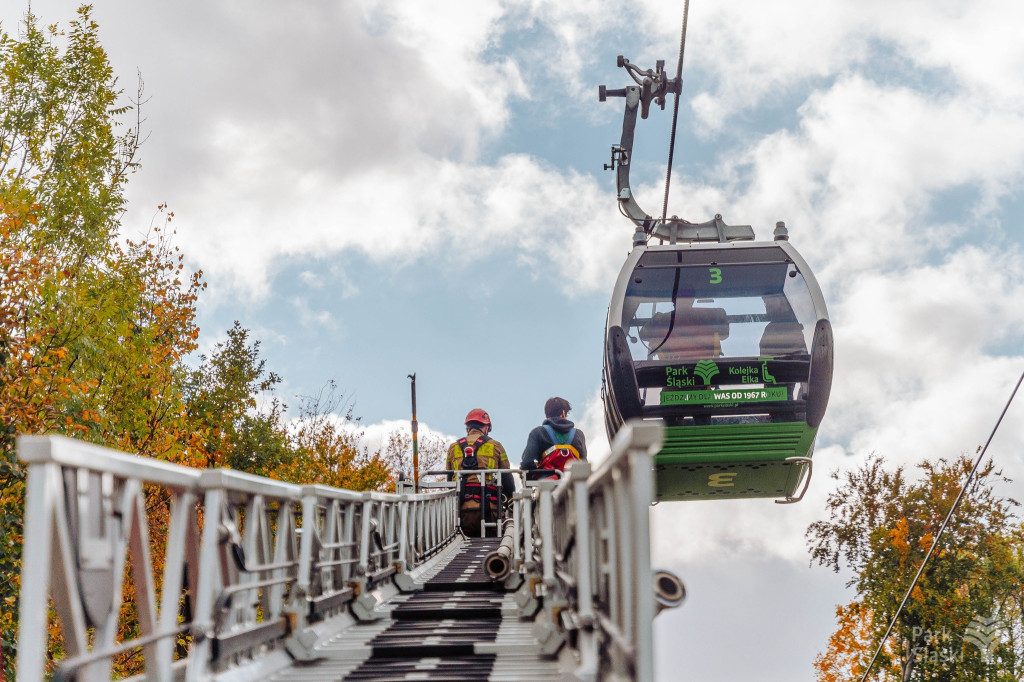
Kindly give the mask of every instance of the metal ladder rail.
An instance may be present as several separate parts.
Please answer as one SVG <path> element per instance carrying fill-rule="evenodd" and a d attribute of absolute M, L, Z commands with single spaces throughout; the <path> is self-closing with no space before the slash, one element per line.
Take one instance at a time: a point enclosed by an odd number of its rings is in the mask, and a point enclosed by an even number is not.
<path fill-rule="evenodd" d="M 316 665 L 296 667 L 273 678 L 279 682 L 294 682 L 316 675 L 337 679 L 417 679 L 555 680 L 564 678 L 565 669 L 553 656 L 546 656 L 533 631 L 532 619 L 521 619 L 524 612 L 516 602 L 514 590 L 521 586 L 524 563 L 524 548 L 532 546 L 533 528 L 531 523 L 535 483 L 529 483 L 513 495 L 510 514 L 504 520 L 506 531 L 502 538 L 461 538 L 454 551 L 446 550 L 439 565 L 419 577 L 419 582 L 408 587 L 412 594 L 392 594 L 386 603 L 380 605 L 376 616 L 365 614 L 366 619 L 324 644 L 314 654 L 322 659 Z M 484 562 L 507 568 L 500 575 L 489 575 Z M 492 555 L 500 544 L 505 543 L 504 553 L 494 563 Z"/>
<path fill-rule="evenodd" d="M 19 455 L 29 468 L 18 679 L 41 679 L 46 653 L 45 606 L 52 595 L 67 637 L 69 655 L 58 672 L 85 680 L 110 680 L 111 659 L 120 652 L 142 648 L 149 679 L 209 679 L 242 673 L 249 679 L 265 679 L 312 656 L 318 645 L 355 621 L 349 612 L 374 617 L 384 599 L 392 599 L 390 621 L 423 622 L 432 590 L 439 597 L 443 580 L 409 598 L 397 590 L 415 590 L 428 562 L 451 562 L 458 503 L 452 491 L 412 495 L 357 493 L 315 486 L 300 487 L 229 471 L 198 471 L 58 437 L 26 437 L 19 440 Z M 501 586 L 516 592 L 502 597 L 499 631 L 532 626 L 533 613 L 539 624 L 513 653 L 520 674 L 526 661 L 569 660 L 576 679 L 618 677 L 652 679 L 651 622 L 657 611 L 650 569 L 647 517 L 653 486 L 650 455 L 661 441 L 660 425 L 628 425 L 614 442 L 612 455 L 592 474 L 588 463 L 576 463 L 566 482 L 534 482 L 518 494 L 513 513 L 514 575 Z M 121 598 L 120 579 L 129 555 L 135 582 L 141 634 L 129 642 L 116 641 Z M 161 602 L 149 555 L 149 527 L 157 523 L 167 528 Z M 459 595 L 469 615 L 494 617 L 494 602 L 481 601 L 486 589 L 473 596 Z M 147 518 L 146 501 L 154 486 L 162 496 L 164 516 Z M 473 641 L 473 656 L 495 653 L 491 674 L 504 655 L 496 644 Z M 191 645 L 181 652 L 181 633 L 192 634 Z"/>
<path fill-rule="evenodd" d="M 44 678 L 47 661 L 47 604 L 54 599 L 68 654 L 58 667 L 56 679 L 109 680 L 114 657 L 141 648 L 148 680 L 198 680 L 245 669 L 250 680 L 268 676 L 297 659 L 380 584 L 397 582 L 451 541 L 457 520 L 454 494 L 391 495 L 345 491 L 317 486 L 302 487 L 227 470 L 196 470 L 56 436 L 24 436 L 18 440 L 18 455 L 28 466 L 25 543 L 23 557 L 17 679 L 32 682 Z M 122 621 L 122 581 L 127 566 L 132 572 L 137 621 Z M 153 575 L 153 550 L 163 553 L 165 568 L 162 577 Z M 128 641 L 119 641 L 120 631 L 129 626 L 139 632 Z"/>
<path fill-rule="evenodd" d="M 574 462 L 567 478 L 557 486 L 544 482 L 538 487 L 536 508 L 539 543 L 534 552 L 520 601 L 532 596 L 542 608 L 538 637 L 548 652 L 566 644 L 574 663 L 573 676 L 578 680 L 621 679 L 653 681 L 653 620 L 662 607 L 680 605 L 684 593 L 681 581 L 669 572 L 659 571 L 657 582 L 651 568 L 649 510 L 654 499 L 653 458 L 665 437 L 661 422 L 627 422 L 612 443 L 612 454 L 593 471 L 588 462 Z M 677 599 L 666 598 L 672 586 Z"/>

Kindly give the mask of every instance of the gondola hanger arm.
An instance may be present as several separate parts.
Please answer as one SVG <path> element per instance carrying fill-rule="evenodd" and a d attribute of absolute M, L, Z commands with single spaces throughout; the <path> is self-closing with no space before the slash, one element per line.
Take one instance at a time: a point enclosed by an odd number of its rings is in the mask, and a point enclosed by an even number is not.
<path fill-rule="evenodd" d="M 650 236 L 669 241 L 723 242 L 754 239 L 753 229 L 748 225 L 729 226 L 725 224 L 720 214 L 705 223 L 691 223 L 676 216 L 663 220 L 651 216 L 638 205 L 631 189 L 629 176 L 638 111 L 644 120 L 648 117 L 652 101 L 664 110 L 667 94 L 681 94 L 682 78 L 668 78 L 664 70 L 664 60 L 658 60 L 655 69 L 642 70 L 621 55 L 617 58 L 617 66 L 624 68 L 637 85 L 611 90 L 603 85 L 599 87 L 599 100 L 603 102 L 610 97 L 622 97 L 626 99 L 620 143 L 612 147 L 611 162 L 604 169 L 616 171 L 617 198 L 620 209 L 637 227 L 633 240 L 634 245 L 645 244 Z"/>

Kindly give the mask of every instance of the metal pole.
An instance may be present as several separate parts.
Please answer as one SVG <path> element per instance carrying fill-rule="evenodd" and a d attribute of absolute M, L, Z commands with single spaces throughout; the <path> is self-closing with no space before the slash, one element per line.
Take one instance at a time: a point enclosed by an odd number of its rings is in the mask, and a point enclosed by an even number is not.
<path fill-rule="evenodd" d="M 411 380 L 412 418 L 411 424 L 412 436 L 413 460 L 414 493 L 418 494 L 419 490 L 419 472 L 418 449 L 418 425 L 416 413 L 416 373 L 408 375 Z"/>

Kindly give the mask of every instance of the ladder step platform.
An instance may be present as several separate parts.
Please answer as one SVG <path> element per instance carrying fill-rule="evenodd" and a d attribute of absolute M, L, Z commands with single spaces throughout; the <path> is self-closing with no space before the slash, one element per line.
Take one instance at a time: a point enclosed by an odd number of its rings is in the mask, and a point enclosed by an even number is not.
<path fill-rule="evenodd" d="M 354 625 L 317 648 L 318 661 L 294 667 L 274 678 L 281 681 L 376 680 L 558 680 L 564 678 L 558 660 L 544 657 L 533 630 L 533 622 L 519 619 L 513 595 L 504 591 L 503 583 L 491 581 L 483 569 L 484 558 L 499 545 L 499 540 L 491 538 L 466 539 L 424 583 L 422 591 L 397 595 L 381 607 L 388 610 L 386 618 Z"/>
<path fill-rule="evenodd" d="M 403 621 L 395 621 L 386 630 L 371 641 L 374 657 L 392 658 L 399 657 L 413 657 L 446 654 L 455 656 L 474 653 L 477 644 L 495 641 L 501 622 L 500 618 L 465 620 L 459 619 Z"/>
<path fill-rule="evenodd" d="M 492 538 L 472 538 L 466 542 L 443 569 L 425 583 L 424 590 L 430 592 L 445 592 L 458 589 L 465 590 L 474 589 L 478 590 L 501 591 L 502 587 L 491 580 L 484 569 L 484 561 L 487 555 L 496 549 L 500 543 L 500 539 Z"/>
<path fill-rule="evenodd" d="M 490 680 L 496 655 L 486 655 L 474 656 L 455 656 L 442 658 L 435 656 L 407 659 L 369 659 L 344 679 L 348 680 L 439 680 L 443 679 L 456 680 Z"/>
<path fill-rule="evenodd" d="M 431 592 L 422 592 L 414 594 L 392 610 L 391 615 L 394 620 L 435 620 L 439 617 L 465 619 L 501 619 L 503 610 L 514 610 L 514 604 L 505 593 L 475 590 L 473 591 Z"/>

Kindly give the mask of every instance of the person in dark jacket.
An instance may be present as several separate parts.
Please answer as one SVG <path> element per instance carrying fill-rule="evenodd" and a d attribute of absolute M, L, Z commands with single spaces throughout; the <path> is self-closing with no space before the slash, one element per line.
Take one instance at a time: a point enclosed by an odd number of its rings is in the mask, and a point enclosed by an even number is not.
<path fill-rule="evenodd" d="M 581 459 L 586 460 L 586 446 L 584 433 L 575 427 L 574 423 L 567 418 L 572 405 L 566 400 L 559 397 L 553 397 L 546 401 L 544 409 L 546 417 L 541 426 L 534 428 L 529 434 L 520 465 L 522 470 L 534 470 L 538 468 L 547 450 L 555 444 L 551 431 L 560 442 L 565 443 L 569 434 L 573 434 L 570 444 L 578 451 Z M 537 478 L 532 473 L 529 478 Z"/>

